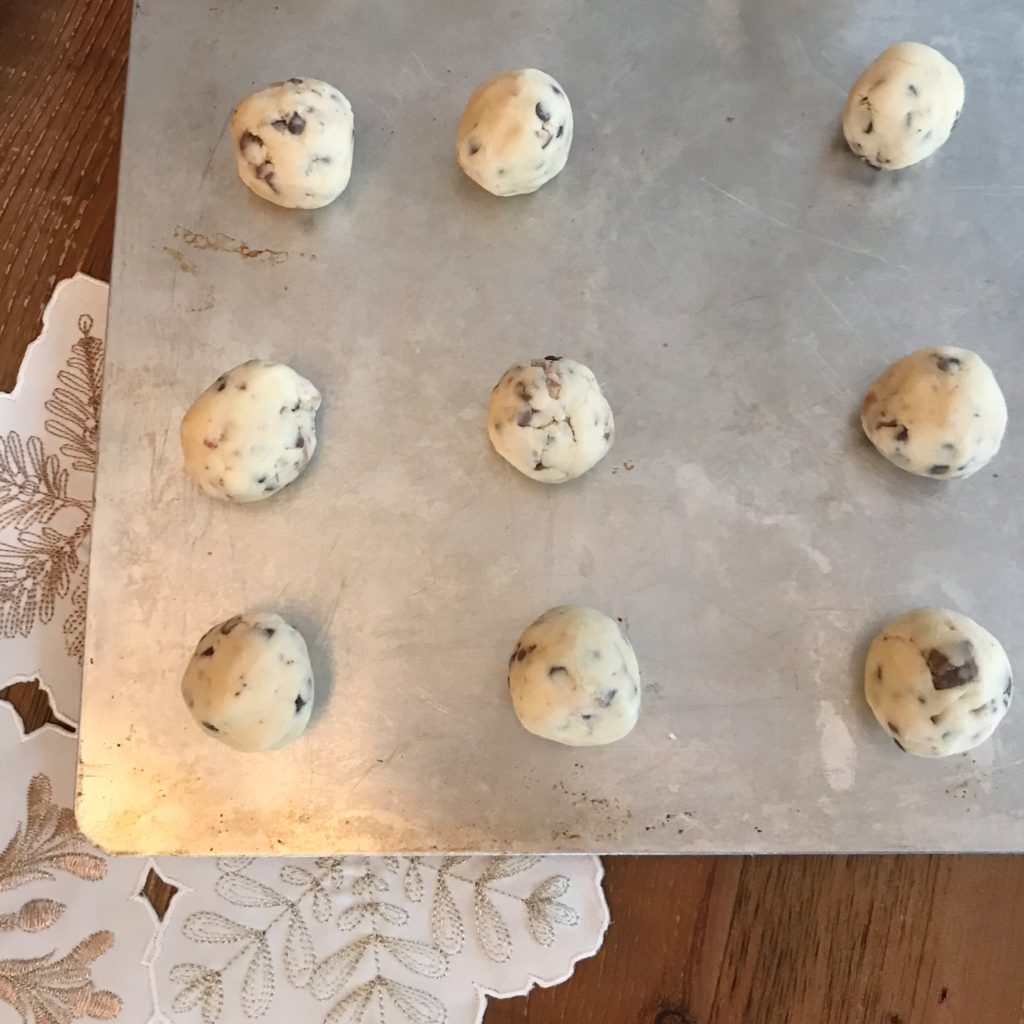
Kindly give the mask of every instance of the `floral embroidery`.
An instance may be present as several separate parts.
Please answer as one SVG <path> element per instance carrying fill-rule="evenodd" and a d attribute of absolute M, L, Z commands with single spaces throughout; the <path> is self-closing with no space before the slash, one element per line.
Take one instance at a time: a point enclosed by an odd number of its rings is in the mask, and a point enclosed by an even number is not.
<path fill-rule="evenodd" d="M 91 524 L 91 503 L 68 494 L 69 471 L 62 458 L 78 471 L 94 472 L 96 463 L 99 407 L 102 384 L 103 340 L 92 336 L 93 319 L 85 314 L 78 319 L 80 335 L 45 407 L 51 417 L 44 422 L 47 434 L 60 441 L 59 454 L 48 453 L 43 439 L 33 434 L 24 440 L 15 430 L 0 438 L 0 531 L 6 531 L 7 537 L 0 535 L 0 637 L 27 637 L 36 623 L 46 624 L 52 619 L 57 599 L 66 595 L 80 566 Z M 73 609 L 64 626 L 67 651 L 81 662 L 84 619 L 85 584 L 82 580 L 72 594 Z"/>
<path fill-rule="evenodd" d="M 121 999 L 112 993 L 94 989 L 90 964 L 111 946 L 113 939 L 109 932 L 99 931 L 84 939 L 69 953 L 57 960 L 55 951 L 35 958 L 0 960 L 0 999 L 9 1003 L 27 1024 L 71 1024 L 76 1018 L 113 1019 L 121 1009 Z M 54 804 L 51 783 L 43 773 L 32 778 L 28 791 L 26 820 L 18 826 L 0 855 L 0 893 L 34 881 L 53 881 L 58 870 L 86 880 L 97 881 L 106 874 L 106 861 L 92 850 L 84 836 L 79 832 L 71 809 Z M 39 932 L 54 924 L 66 910 L 64 904 L 48 899 L 30 899 L 17 910 L 0 915 L 0 931 Z"/>

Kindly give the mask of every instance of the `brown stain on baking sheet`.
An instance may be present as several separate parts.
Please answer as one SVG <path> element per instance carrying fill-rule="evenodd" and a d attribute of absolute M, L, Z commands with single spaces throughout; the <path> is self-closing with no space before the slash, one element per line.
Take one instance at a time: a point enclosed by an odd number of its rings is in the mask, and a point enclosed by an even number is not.
<path fill-rule="evenodd" d="M 262 260 L 273 265 L 279 265 L 293 256 L 311 259 L 316 259 L 316 255 L 275 250 L 267 248 L 257 249 L 252 248 L 245 242 L 219 232 L 207 235 L 179 225 L 175 230 L 175 237 L 181 239 L 184 244 L 199 251 L 213 251 L 236 254 L 244 260 Z"/>
<path fill-rule="evenodd" d="M 164 251 L 168 253 L 171 258 L 177 265 L 180 270 L 186 273 L 195 273 L 195 266 L 191 265 L 180 250 L 172 248 L 168 246 L 164 246 Z"/>

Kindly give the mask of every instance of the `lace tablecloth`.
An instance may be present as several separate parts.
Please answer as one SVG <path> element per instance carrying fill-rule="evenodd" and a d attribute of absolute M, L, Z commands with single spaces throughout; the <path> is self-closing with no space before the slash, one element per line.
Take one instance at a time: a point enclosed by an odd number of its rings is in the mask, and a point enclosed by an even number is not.
<path fill-rule="evenodd" d="M 565 980 L 578 960 L 597 952 L 609 920 L 597 857 L 324 857 L 313 859 L 120 858 L 103 855 L 78 832 L 74 819 L 75 727 L 79 712 L 92 482 L 95 467 L 107 286 L 80 275 L 59 285 L 47 311 L 43 332 L 27 353 L 14 394 L 0 397 L 0 689 L 20 681 L 38 681 L 52 706 L 48 724 L 28 734 L 12 703 L 0 699 L 0 1021 L 64 1024 L 83 1019 L 212 1024 L 288 1020 L 294 1024 L 469 1024 L 482 1019 L 488 995 L 508 996 Z M 177 889 L 161 922 L 144 893 L 152 872 Z"/>

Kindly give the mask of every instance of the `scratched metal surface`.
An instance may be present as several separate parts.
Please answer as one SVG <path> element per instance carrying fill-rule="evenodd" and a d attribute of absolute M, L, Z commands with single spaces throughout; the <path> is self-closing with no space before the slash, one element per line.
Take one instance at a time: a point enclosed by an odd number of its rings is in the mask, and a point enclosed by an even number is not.
<path fill-rule="evenodd" d="M 902 756 L 875 726 L 860 697 L 865 645 L 884 621 L 913 605 L 943 603 L 974 616 L 1003 640 L 1015 665 L 1024 665 L 1020 310 L 1024 304 L 1022 21 L 1002 0 L 936 6 L 889 0 L 655 2 L 407 0 L 375 5 L 347 0 L 228 0 L 213 6 L 142 0 L 134 28 L 114 273 L 82 725 L 79 822 L 103 847 L 130 852 L 1024 850 L 1024 707 L 1014 706 L 996 738 L 968 756 L 933 762 Z M 222 370 L 254 355 L 289 361 L 325 393 L 316 461 L 299 484 L 258 507 L 229 507 L 206 499 L 184 474 L 176 432 L 183 409 Z M 643 720 L 622 744 L 584 752 L 545 743 L 518 727 L 505 694 L 505 662 L 520 630 L 550 604 L 587 602 L 627 620 L 645 678 Z M 921 344 L 973 346 L 993 365 L 1011 405 L 1011 431 L 996 462 L 971 480 L 945 485 L 909 477 L 880 460 L 860 437 L 855 415 L 865 387 L 887 363 Z M 241 756 L 200 734 L 179 698 L 179 680 L 195 639 L 212 623 L 246 607 L 278 609 L 303 630 L 313 651 L 321 702 L 307 737 L 278 754 Z M 357 118 L 355 172 L 345 196 L 323 212 L 289 213 L 258 201 L 236 181 L 224 123 L 234 102 L 264 81 L 296 74 L 326 77 L 350 96 Z M 581 482 L 549 489 L 518 476 L 489 449 L 483 419 L 490 387 L 509 363 L 553 350 L 585 360 L 605 383 L 620 432 L 613 453 Z M 451 154 L 458 116 L 471 89 L 492 72 L 526 64 L 549 69 L 570 92 L 578 126 L 567 170 L 535 196 L 498 201 L 461 177 Z M 844 90 L 887 43 L 903 38 L 933 43 L 960 65 L 968 86 L 964 116 L 950 143 L 924 166 L 885 176 L 860 165 L 837 140 Z"/>

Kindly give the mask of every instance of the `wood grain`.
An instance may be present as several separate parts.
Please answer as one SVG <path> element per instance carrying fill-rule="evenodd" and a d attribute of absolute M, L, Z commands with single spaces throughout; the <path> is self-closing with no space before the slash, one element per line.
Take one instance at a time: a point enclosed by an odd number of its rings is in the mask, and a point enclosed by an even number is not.
<path fill-rule="evenodd" d="M 814 857 L 696 858 L 606 858 L 606 890 L 614 921 L 600 953 L 579 965 L 570 982 L 520 998 L 491 1002 L 487 1024 L 1021 1024 L 1024 995 L 1024 857 Z M 130 3 L 126 0 L 0 0 L 0 378 L 0 389 L 10 389 L 25 347 L 39 331 L 40 315 L 56 281 L 80 269 L 104 278 L 109 268 Z M 0 695 L 18 706 L 29 731 L 52 715 L 45 697 L 31 684 L 17 684 Z M 147 878 L 146 891 L 162 913 L 169 893 L 157 877 Z"/>

